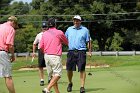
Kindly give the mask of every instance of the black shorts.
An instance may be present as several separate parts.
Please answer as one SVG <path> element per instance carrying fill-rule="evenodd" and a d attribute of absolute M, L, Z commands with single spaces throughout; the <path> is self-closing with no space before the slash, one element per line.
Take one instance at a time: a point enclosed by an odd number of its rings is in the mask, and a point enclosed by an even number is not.
<path fill-rule="evenodd" d="M 69 50 L 71 51 L 68 51 L 67 58 L 66 69 L 69 71 L 76 71 L 76 64 L 78 68 L 78 71 L 85 71 L 86 61 L 86 51 L 84 50 L 75 50 L 77 51 L 73 50 Z"/>
<path fill-rule="evenodd" d="M 46 67 L 44 58 L 44 54 L 42 53 L 40 49 L 38 51 L 38 67 Z"/>

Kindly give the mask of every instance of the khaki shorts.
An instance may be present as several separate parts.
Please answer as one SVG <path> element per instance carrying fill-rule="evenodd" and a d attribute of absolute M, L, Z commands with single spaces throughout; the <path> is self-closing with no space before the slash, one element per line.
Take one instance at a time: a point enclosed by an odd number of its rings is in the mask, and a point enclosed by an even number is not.
<path fill-rule="evenodd" d="M 51 55 L 44 54 L 45 61 L 48 74 L 50 75 L 48 76 L 60 76 L 61 78 L 62 73 L 62 69 L 63 67 L 61 61 L 61 56 Z"/>
<path fill-rule="evenodd" d="M 9 54 L 4 51 L 0 51 L 0 77 L 10 77 L 11 76 L 11 72 L 12 68 L 9 55 L 7 55 Z"/>

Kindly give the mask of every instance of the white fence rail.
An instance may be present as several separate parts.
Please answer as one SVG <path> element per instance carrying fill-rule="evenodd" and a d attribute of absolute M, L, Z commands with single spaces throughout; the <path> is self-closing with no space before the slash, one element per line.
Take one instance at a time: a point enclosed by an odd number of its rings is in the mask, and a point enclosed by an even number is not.
<path fill-rule="evenodd" d="M 126 56 L 131 55 L 129 56 L 133 55 L 131 56 L 140 55 L 140 51 L 101 51 L 97 52 L 92 52 L 93 55 L 106 56 Z"/>
<path fill-rule="evenodd" d="M 97 52 L 92 52 L 92 55 L 103 56 L 126 56 L 130 55 L 131 56 L 140 55 L 140 51 L 99 51 Z M 18 57 L 27 57 L 32 56 L 32 53 L 27 53 L 29 52 L 25 53 L 15 53 L 15 56 Z M 63 52 L 62 54 L 66 55 L 67 53 L 68 52 Z M 38 55 L 38 53 L 35 54 Z"/>

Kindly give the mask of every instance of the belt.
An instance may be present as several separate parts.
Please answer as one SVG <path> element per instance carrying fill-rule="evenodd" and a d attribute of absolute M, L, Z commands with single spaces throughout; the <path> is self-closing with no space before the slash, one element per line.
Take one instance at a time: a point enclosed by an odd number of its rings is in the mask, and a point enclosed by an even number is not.
<path fill-rule="evenodd" d="M 6 50 L 0 50 L 1 51 L 3 51 L 8 52 Z"/>
<path fill-rule="evenodd" d="M 87 51 L 85 50 L 68 50 L 71 51 L 75 52 L 82 51 Z"/>

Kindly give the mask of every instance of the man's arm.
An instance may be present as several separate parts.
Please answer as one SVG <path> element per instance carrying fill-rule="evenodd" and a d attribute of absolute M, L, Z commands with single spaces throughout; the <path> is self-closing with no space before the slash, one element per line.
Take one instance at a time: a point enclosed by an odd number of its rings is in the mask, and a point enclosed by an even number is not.
<path fill-rule="evenodd" d="M 33 50 L 32 48 L 33 54 L 32 52 L 32 57 L 35 57 L 36 55 L 35 56 L 36 46 L 39 42 L 39 34 L 37 34 L 33 43 Z"/>
<path fill-rule="evenodd" d="M 10 54 L 11 52 L 11 56 L 10 60 L 12 63 L 15 59 L 14 50 L 14 46 L 9 44 L 8 43 L 8 47 Z"/>
<path fill-rule="evenodd" d="M 92 56 L 92 46 L 91 39 L 88 43 L 89 56 Z"/>
<path fill-rule="evenodd" d="M 64 33 L 63 34 L 62 32 L 61 39 L 65 45 L 68 45 L 68 39 L 66 37 Z"/>
<path fill-rule="evenodd" d="M 36 44 L 33 44 L 33 52 L 32 57 L 36 57 L 35 56 Z"/>
<path fill-rule="evenodd" d="M 43 34 L 39 44 L 40 50 L 43 54 L 44 52 L 44 40 L 45 36 L 44 38 Z"/>

